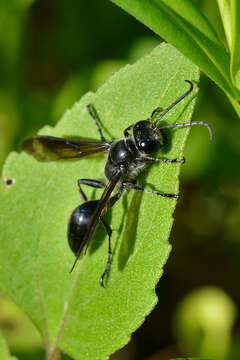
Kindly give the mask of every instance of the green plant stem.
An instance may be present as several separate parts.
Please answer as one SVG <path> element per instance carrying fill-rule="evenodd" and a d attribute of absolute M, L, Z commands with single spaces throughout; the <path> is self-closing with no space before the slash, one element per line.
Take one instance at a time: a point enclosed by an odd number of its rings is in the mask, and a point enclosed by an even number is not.
<path fill-rule="evenodd" d="M 228 98 L 236 112 L 239 118 L 240 118 L 240 98 L 238 103 L 238 101 L 227 94 L 226 94 Z"/>

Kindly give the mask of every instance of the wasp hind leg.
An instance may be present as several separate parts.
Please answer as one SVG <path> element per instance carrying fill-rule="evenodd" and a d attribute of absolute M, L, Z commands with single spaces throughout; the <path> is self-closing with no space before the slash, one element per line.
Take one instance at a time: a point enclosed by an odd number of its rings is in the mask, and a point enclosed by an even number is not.
<path fill-rule="evenodd" d="M 82 197 L 83 202 L 86 202 L 87 200 L 87 198 L 84 192 L 81 187 L 81 185 L 85 185 L 96 188 L 103 188 L 107 185 L 104 182 L 96 180 L 90 179 L 78 179 L 77 185 L 78 183 L 78 188 L 80 195 L 81 199 Z"/>
<path fill-rule="evenodd" d="M 112 230 L 109 224 L 102 218 L 101 217 L 101 221 L 108 236 L 108 254 L 105 269 L 103 273 L 100 278 L 100 284 L 103 288 L 104 286 L 104 278 L 108 272 L 110 265 L 111 257 L 112 253 L 111 246 L 111 240 Z"/>

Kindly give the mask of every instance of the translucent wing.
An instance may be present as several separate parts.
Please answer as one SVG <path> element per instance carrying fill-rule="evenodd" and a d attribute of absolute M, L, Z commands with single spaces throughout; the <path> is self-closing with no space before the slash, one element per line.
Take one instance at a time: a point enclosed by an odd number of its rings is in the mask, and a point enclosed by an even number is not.
<path fill-rule="evenodd" d="M 39 161 L 52 161 L 59 160 L 63 159 L 68 160 L 78 159 L 95 153 L 106 151 L 109 147 L 109 143 L 100 142 L 87 140 L 73 140 L 62 138 L 55 137 L 51 136 L 38 136 L 31 138 L 24 141 L 22 146 L 23 150 L 34 157 Z"/>

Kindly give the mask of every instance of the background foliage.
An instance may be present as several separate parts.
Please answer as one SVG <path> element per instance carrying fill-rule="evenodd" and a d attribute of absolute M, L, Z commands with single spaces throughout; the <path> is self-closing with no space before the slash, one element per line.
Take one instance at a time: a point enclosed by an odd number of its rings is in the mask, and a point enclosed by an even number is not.
<path fill-rule="evenodd" d="M 210 144 L 204 130 L 192 128 L 185 152 L 187 161 L 183 168 L 181 190 L 183 195 L 175 213 L 175 222 L 171 237 L 173 248 L 170 259 L 165 267 L 165 275 L 161 280 L 157 291 L 161 301 L 145 322 L 133 335 L 130 344 L 111 358 L 129 359 L 166 359 L 189 354 L 221 359 L 239 359 L 240 353 L 239 330 L 239 314 L 240 292 L 239 287 L 240 225 L 239 157 L 240 149 L 238 136 L 240 128 L 239 120 L 223 93 L 202 74 L 198 104 L 193 120 L 207 120 L 214 129 L 214 142 Z M 25 0 L 6 1 L 2 0 L 0 4 L 0 44 L 1 48 L 0 73 L 0 162 L 10 150 L 18 150 L 23 138 L 33 134 L 45 124 L 55 124 L 65 109 L 70 106 L 88 90 L 95 90 L 108 75 L 126 63 L 132 62 L 153 48 L 160 40 L 149 30 L 110 2 L 84 2 L 57 0 L 49 2 L 44 0 L 34 2 Z M 11 303 L 7 302 L 1 309 L 0 324 L 13 352 L 21 359 L 44 359 L 38 334 L 29 342 L 28 322 Z M 224 30 L 221 24 L 216 1 L 193 1 L 202 11 L 216 30 L 217 38 L 223 39 Z M 234 56 L 231 65 L 234 72 L 237 56 Z M 19 341 L 20 334 L 25 336 L 25 341 Z M 217 1 L 228 5 L 228 1 Z M 217 314 L 211 317 L 203 314 Z M 198 308 L 198 312 L 189 310 Z"/>

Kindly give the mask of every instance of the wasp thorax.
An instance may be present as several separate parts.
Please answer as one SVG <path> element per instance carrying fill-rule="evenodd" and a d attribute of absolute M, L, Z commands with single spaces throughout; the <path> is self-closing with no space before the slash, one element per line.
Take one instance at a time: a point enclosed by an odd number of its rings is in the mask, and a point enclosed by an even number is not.
<path fill-rule="evenodd" d="M 138 150 L 146 154 L 150 154 L 155 152 L 158 151 L 159 147 L 164 144 L 164 138 L 161 132 L 158 128 L 152 126 L 154 125 L 149 121 L 145 120 L 141 121 L 140 121 L 134 125 L 133 130 L 133 134 Z"/>
<path fill-rule="evenodd" d="M 123 140 L 119 140 L 114 143 L 113 144 L 110 149 L 109 156 L 111 161 L 116 164 L 125 164 L 133 160 L 133 154 L 129 148 L 126 145 L 125 139 L 121 139 Z"/>

